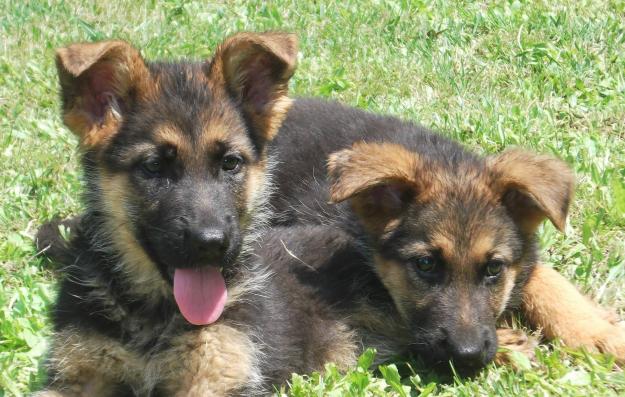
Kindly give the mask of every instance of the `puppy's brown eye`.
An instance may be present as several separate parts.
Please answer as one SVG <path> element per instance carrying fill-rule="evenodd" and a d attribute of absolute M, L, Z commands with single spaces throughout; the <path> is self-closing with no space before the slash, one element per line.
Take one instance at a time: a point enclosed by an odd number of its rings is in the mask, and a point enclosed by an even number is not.
<path fill-rule="evenodd" d="M 504 267 L 504 263 L 500 260 L 492 259 L 487 263 L 486 268 L 486 275 L 491 278 L 494 278 L 500 275 Z"/>
<path fill-rule="evenodd" d="M 431 273 L 435 271 L 436 269 L 436 259 L 431 256 L 425 256 L 417 259 L 416 260 L 415 265 L 417 269 L 421 272 L 426 273 Z"/>
<path fill-rule="evenodd" d="M 145 161 L 142 165 L 143 170 L 150 176 L 155 176 L 159 174 L 162 170 L 163 166 L 162 162 L 158 159 L 153 158 Z"/>
<path fill-rule="evenodd" d="M 236 155 L 227 155 L 223 157 L 222 162 L 222 169 L 226 171 L 232 172 L 236 172 L 240 170 L 243 159 L 240 157 Z"/>

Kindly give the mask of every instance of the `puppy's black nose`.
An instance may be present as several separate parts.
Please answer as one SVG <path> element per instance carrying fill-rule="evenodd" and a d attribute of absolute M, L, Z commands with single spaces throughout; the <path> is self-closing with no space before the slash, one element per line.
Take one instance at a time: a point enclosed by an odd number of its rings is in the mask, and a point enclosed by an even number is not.
<path fill-rule="evenodd" d="M 491 332 L 485 327 L 470 327 L 466 329 L 457 329 L 453 332 L 447 332 L 446 342 L 448 353 L 456 366 L 468 369 L 478 369 L 486 365 L 493 357 L 493 344 L 496 344 L 496 340 L 491 340 Z"/>
<path fill-rule="evenodd" d="M 467 343 L 452 345 L 450 351 L 453 362 L 460 366 L 472 368 L 478 368 L 484 365 L 484 345 L 482 341 L 472 341 Z"/>
<path fill-rule="evenodd" d="M 190 256 L 195 258 L 198 261 L 221 261 L 228 248 L 229 242 L 227 234 L 221 229 L 206 227 L 200 227 L 198 228 L 194 228 L 187 231 L 187 240 Z"/>

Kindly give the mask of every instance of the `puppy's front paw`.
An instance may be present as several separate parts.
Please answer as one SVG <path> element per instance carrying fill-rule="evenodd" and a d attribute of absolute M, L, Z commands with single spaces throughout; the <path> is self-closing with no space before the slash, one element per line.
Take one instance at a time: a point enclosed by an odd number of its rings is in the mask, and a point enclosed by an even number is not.
<path fill-rule="evenodd" d="M 585 343 L 580 343 L 581 346 L 587 346 L 590 344 L 599 351 L 603 353 L 613 355 L 617 363 L 621 364 L 625 364 L 625 329 L 622 325 L 607 322 L 595 332 L 591 333 L 589 340 L 586 340 Z"/>
<path fill-rule="evenodd" d="M 516 361 L 512 356 L 512 352 L 520 353 L 527 357 L 531 361 L 535 355 L 534 351 L 539 342 L 534 336 L 528 335 L 524 332 L 525 331 L 512 329 L 502 328 L 497 330 L 497 334 L 499 349 L 494 360 L 498 365 L 510 365 L 515 366 Z"/>

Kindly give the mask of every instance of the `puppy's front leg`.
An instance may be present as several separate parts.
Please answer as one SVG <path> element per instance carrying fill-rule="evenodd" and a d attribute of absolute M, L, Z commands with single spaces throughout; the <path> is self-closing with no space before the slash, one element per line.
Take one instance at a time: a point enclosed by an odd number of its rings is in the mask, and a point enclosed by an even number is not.
<path fill-rule="evenodd" d="M 539 264 L 535 269 L 524 290 L 523 305 L 523 311 L 527 318 L 534 327 L 541 328 L 545 336 L 550 339 L 559 338 L 569 347 L 584 347 L 592 351 L 598 351 L 614 355 L 618 363 L 625 363 L 625 329 L 614 323 L 606 311 L 581 294 L 572 284 L 555 270 Z"/>
<path fill-rule="evenodd" d="M 49 372 L 48 387 L 33 395 L 37 397 L 114 397 L 119 396 L 122 391 L 130 388 L 130 383 L 140 378 L 140 369 L 144 366 L 138 356 L 127 350 L 117 341 L 95 333 L 72 327 L 68 327 L 54 334 L 47 364 Z"/>

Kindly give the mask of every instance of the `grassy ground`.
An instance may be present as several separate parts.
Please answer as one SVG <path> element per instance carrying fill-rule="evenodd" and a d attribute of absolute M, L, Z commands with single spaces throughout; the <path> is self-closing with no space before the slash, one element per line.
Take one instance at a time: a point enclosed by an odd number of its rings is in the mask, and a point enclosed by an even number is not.
<path fill-rule="evenodd" d="M 301 63 L 291 89 L 298 95 L 328 96 L 373 111 L 396 114 L 435 128 L 482 152 L 496 152 L 509 145 L 520 145 L 561 156 L 575 168 L 578 176 L 577 194 L 566 236 L 559 235 L 547 224 L 541 232 L 545 259 L 602 303 L 625 309 L 625 3 L 619 0 L 527 2 L 491 1 L 488 5 L 447 1 L 373 1 L 365 7 L 355 0 L 320 2 L 287 0 L 207 5 L 203 2 L 63 1 L 0 1 L 0 290 L 0 396 L 26 394 L 41 378 L 41 363 L 50 329 L 45 313 L 55 296 L 55 279 L 32 249 L 32 237 L 37 225 L 53 216 L 79 212 L 80 177 L 74 139 L 62 126 L 58 113 L 57 84 L 53 63 L 53 49 L 69 42 L 117 37 L 133 41 L 148 58 L 207 57 L 224 35 L 240 30 L 284 29 L 297 32 L 301 40 Z M 295 396 L 320 395 L 466 395 L 625 395 L 624 372 L 611 371 L 611 360 L 550 345 L 539 348 L 537 361 L 518 371 L 491 366 L 474 380 L 440 380 L 419 366 L 403 364 L 384 367 L 372 374 L 367 355 L 355 371 L 341 375 L 330 367 L 324 376 L 294 376 L 290 393 Z"/>

